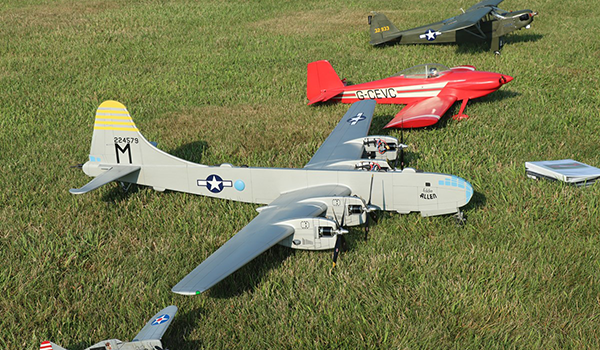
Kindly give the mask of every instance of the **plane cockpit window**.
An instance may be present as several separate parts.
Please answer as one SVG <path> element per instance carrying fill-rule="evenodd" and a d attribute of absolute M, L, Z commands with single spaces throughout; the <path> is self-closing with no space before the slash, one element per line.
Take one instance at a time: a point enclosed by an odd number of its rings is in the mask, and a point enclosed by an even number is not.
<path fill-rule="evenodd" d="M 406 78 L 413 79 L 422 79 L 435 78 L 443 75 L 450 71 L 450 69 L 444 65 L 435 63 L 425 64 L 412 67 L 404 70 L 392 76 L 402 76 Z"/>

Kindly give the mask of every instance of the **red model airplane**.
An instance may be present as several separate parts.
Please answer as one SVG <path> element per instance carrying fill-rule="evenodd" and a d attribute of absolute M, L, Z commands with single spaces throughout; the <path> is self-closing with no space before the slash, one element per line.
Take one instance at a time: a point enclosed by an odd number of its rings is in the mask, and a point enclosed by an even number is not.
<path fill-rule="evenodd" d="M 346 86 L 345 82 L 341 80 L 327 60 L 308 63 L 307 88 L 307 96 L 311 104 L 330 100 L 351 103 L 366 99 L 375 99 L 377 103 L 392 104 L 407 104 L 385 127 L 406 128 L 425 127 L 436 123 L 455 101 L 462 100 L 459 113 L 452 118 L 460 119 L 469 117 L 463 113 L 468 100 L 484 96 L 495 91 L 505 84 L 514 79 L 510 76 L 491 72 L 476 71 L 474 66 L 462 66 L 450 68 L 440 64 L 425 64 L 406 69 L 391 77 L 367 83 Z"/>

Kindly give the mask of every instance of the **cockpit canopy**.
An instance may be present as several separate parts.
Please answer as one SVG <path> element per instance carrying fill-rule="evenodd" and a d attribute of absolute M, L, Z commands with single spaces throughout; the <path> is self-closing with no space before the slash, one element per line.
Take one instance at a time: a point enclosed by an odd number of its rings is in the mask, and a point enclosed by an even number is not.
<path fill-rule="evenodd" d="M 412 79 L 420 79 L 435 78 L 443 75 L 451 71 L 449 68 L 441 64 L 435 63 L 428 63 L 430 64 L 425 64 L 414 66 L 410 68 L 404 70 L 392 76 L 402 77 Z"/>

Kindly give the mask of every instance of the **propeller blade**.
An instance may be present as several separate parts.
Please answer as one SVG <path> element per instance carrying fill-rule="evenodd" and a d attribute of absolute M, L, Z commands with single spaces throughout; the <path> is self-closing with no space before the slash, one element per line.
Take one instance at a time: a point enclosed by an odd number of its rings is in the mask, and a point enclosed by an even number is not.
<path fill-rule="evenodd" d="M 374 176 L 372 173 L 371 180 L 369 194 L 369 198 L 367 203 L 367 207 L 371 205 L 371 201 L 373 185 Z"/>
<path fill-rule="evenodd" d="M 333 264 L 332 269 L 335 268 L 340 250 L 343 238 L 343 235 L 339 234 L 338 233 L 337 237 L 333 254 Z"/>
<path fill-rule="evenodd" d="M 400 160 L 401 170 L 405 169 L 404 168 L 405 163 L 404 162 L 404 130 L 403 126 L 402 124 L 401 127 L 401 146 Z M 404 121 L 403 119 L 402 123 L 403 125 L 403 120 Z"/>
<path fill-rule="evenodd" d="M 369 232 L 370 216 L 368 212 L 367 211 L 365 226 L 365 241 L 367 241 Z"/>
<path fill-rule="evenodd" d="M 372 175 L 371 178 L 370 188 L 369 193 L 369 197 L 368 202 L 366 208 L 367 212 L 365 226 L 365 241 L 367 240 L 369 231 L 370 219 L 369 210 L 370 210 L 372 194 L 373 186 L 374 175 Z"/>

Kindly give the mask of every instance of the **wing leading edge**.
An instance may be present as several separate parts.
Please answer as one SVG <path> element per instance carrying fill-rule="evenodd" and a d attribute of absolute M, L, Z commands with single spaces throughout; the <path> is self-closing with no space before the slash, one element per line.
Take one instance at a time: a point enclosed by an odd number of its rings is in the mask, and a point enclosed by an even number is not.
<path fill-rule="evenodd" d="M 348 187 L 339 185 L 326 185 L 289 192 L 281 195 L 268 206 L 261 209 L 258 216 L 198 266 L 171 289 L 175 293 L 189 295 L 200 294 L 219 282 L 274 245 L 280 242 L 294 233 L 294 227 L 285 223 L 286 221 L 303 218 L 318 217 L 327 210 L 327 205 L 321 201 L 311 200 L 311 198 L 327 196 L 347 196 L 351 192 Z"/>
<path fill-rule="evenodd" d="M 392 119 L 384 128 L 410 128 L 423 127 L 435 124 L 450 107 L 457 100 L 455 96 L 450 96 L 437 96 L 426 99 L 413 104 L 409 104 L 398 113 L 393 120 Z"/>
<path fill-rule="evenodd" d="M 449 31 L 463 29 L 471 26 L 476 24 L 479 20 L 492 11 L 493 7 L 484 7 L 476 8 L 459 15 L 443 21 L 443 26 L 438 30 L 442 33 Z"/>
<path fill-rule="evenodd" d="M 373 117 L 376 101 L 374 100 L 365 100 L 353 103 L 349 109 L 328 137 L 323 143 L 309 162 L 305 166 L 305 168 L 312 169 L 322 169 L 333 163 L 348 160 L 354 160 L 361 157 L 363 150 L 363 144 L 362 140 L 368 133 Z"/>

